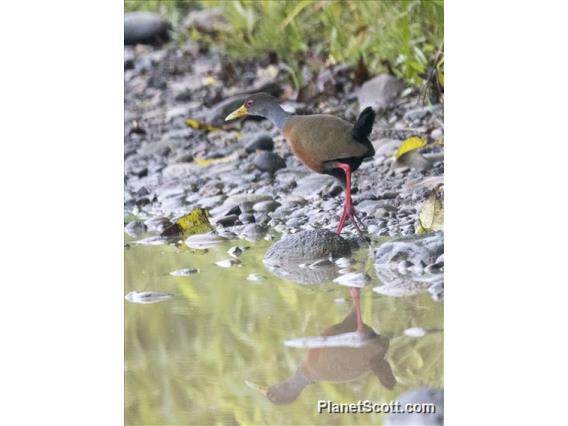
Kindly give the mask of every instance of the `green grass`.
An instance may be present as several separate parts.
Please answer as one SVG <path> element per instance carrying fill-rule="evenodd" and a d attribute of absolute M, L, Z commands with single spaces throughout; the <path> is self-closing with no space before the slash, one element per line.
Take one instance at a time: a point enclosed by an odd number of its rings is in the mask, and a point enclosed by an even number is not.
<path fill-rule="evenodd" d="M 443 58 L 444 10 L 443 0 L 373 1 L 329 1 L 307 0 L 293 1 L 245 0 L 223 1 L 218 0 L 186 1 L 161 1 L 152 0 L 144 2 L 125 1 L 125 10 L 141 9 L 160 11 L 176 21 L 180 15 L 185 15 L 190 9 L 216 7 L 222 8 L 230 24 L 224 31 L 214 37 L 194 32 L 185 35 L 216 47 L 235 60 L 265 60 L 270 55 L 275 54 L 291 68 L 294 86 L 303 84 L 300 70 L 304 63 L 316 68 L 338 63 L 355 64 L 362 60 L 372 75 L 381 72 L 391 72 L 412 85 L 423 85 L 429 68 L 436 71 L 434 76 L 443 87 L 444 62 Z"/>

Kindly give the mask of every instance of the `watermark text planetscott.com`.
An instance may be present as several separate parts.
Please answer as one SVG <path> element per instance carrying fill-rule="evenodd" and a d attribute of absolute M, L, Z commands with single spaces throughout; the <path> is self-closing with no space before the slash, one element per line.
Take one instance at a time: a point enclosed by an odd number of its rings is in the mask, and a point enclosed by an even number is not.
<path fill-rule="evenodd" d="M 356 402 L 348 403 L 338 403 L 328 400 L 317 400 L 317 413 L 350 413 L 386 413 L 419 413 L 430 414 L 436 412 L 436 408 L 434 403 L 407 403 L 403 405 L 398 401 L 392 401 L 388 403 L 379 403 L 367 400 L 360 400 Z"/>

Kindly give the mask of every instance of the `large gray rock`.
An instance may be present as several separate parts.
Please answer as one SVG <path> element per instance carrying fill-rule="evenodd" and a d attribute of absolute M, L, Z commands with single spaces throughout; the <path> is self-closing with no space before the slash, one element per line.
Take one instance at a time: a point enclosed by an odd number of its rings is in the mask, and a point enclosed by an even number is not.
<path fill-rule="evenodd" d="M 387 74 L 382 74 L 364 83 L 357 94 L 358 98 L 360 111 L 361 111 L 370 105 L 374 110 L 387 108 L 397 99 L 400 93 L 404 88 L 404 83 L 395 77 Z"/>
<path fill-rule="evenodd" d="M 440 426 L 444 424 L 444 393 L 443 389 L 438 389 L 420 388 L 405 392 L 398 399 L 403 408 L 406 404 L 423 404 L 421 403 L 433 404 L 435 413 L 390 413 L 385 422 L 385 426 Z"/>
<path fill-rule="evenodd" d="M 265 264 L 298 263 L 312 262 L 319 259 L 323 259 L 331 257 L 337 258 L 351 255 L 351 250 L 349 242 L 341 237 L 330 231 L 325 229 L 316 229 L 299 232 L 285 237 L 271 246 L 265 255 L 264 260 Z"/>
<path fill-rule="evenodd" d="M 149 44 L 157 44 L 170 40 L 169 32 L 171 29 L 171 24 L 159 15 L 151 12 L 131 12 L 124 15 L 124 45 Z"/>

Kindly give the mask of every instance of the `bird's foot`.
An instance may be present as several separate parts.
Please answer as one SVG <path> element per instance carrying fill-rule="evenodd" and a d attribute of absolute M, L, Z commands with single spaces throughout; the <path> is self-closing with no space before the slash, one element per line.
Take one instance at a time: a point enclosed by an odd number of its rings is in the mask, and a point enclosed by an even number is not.
<path fill-rule="evenodd" d="M 353 224 L 361 238 L 366 242 L 370 242 L 370 241 L 369 237 L 365 234 L 368 234 L 368 231 L 362 220 L 358 217 L 355 210 L 353 206 L 351 206 L 348 216 L 352 219 Z"/>

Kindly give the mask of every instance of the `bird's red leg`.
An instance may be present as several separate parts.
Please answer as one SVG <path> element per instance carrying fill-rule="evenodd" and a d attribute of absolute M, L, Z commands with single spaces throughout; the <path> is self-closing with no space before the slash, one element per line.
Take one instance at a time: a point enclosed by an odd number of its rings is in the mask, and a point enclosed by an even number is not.
<path fill-rule="evenodd" d="M 349 164 L 339 162 L 337 166 L 344 171 L 346 178 L 345 200 L 344 211 L 340 219 L 336 233 L 338 236 L 340 233 L 344 226 L 346 220 L 349 216 L 353 219 L 353 223 L 358 232 L 362 238 L 365 238 L 361 228 L 365 228 L 361 221 L 357 216 L 354 208 L 352 204 L 351 193 L 351 169 Z"/>
<path fill-rule="evenodd" d="M 344 163 L 338 163 L 338 167 L 344 171 L 346 178 L 345 199 L 344 210 L 339 222 L 336 232 L 337 235 L 340 235 L 341 231 L 343 228 L 346 220 L 348 216 L 350 216 L 352 207 L 351 200 L 351 170 L 349 165 Z"/>
<path fill-rule="evenodd" d="M 355 308 L 357 321 L 357 327 L 356 331 L 359 333 L 363 333 L 363 325 L 361 313 L 360 302 L 360 288 L 351 287 L 350 290 L 354 308 Z"/>

